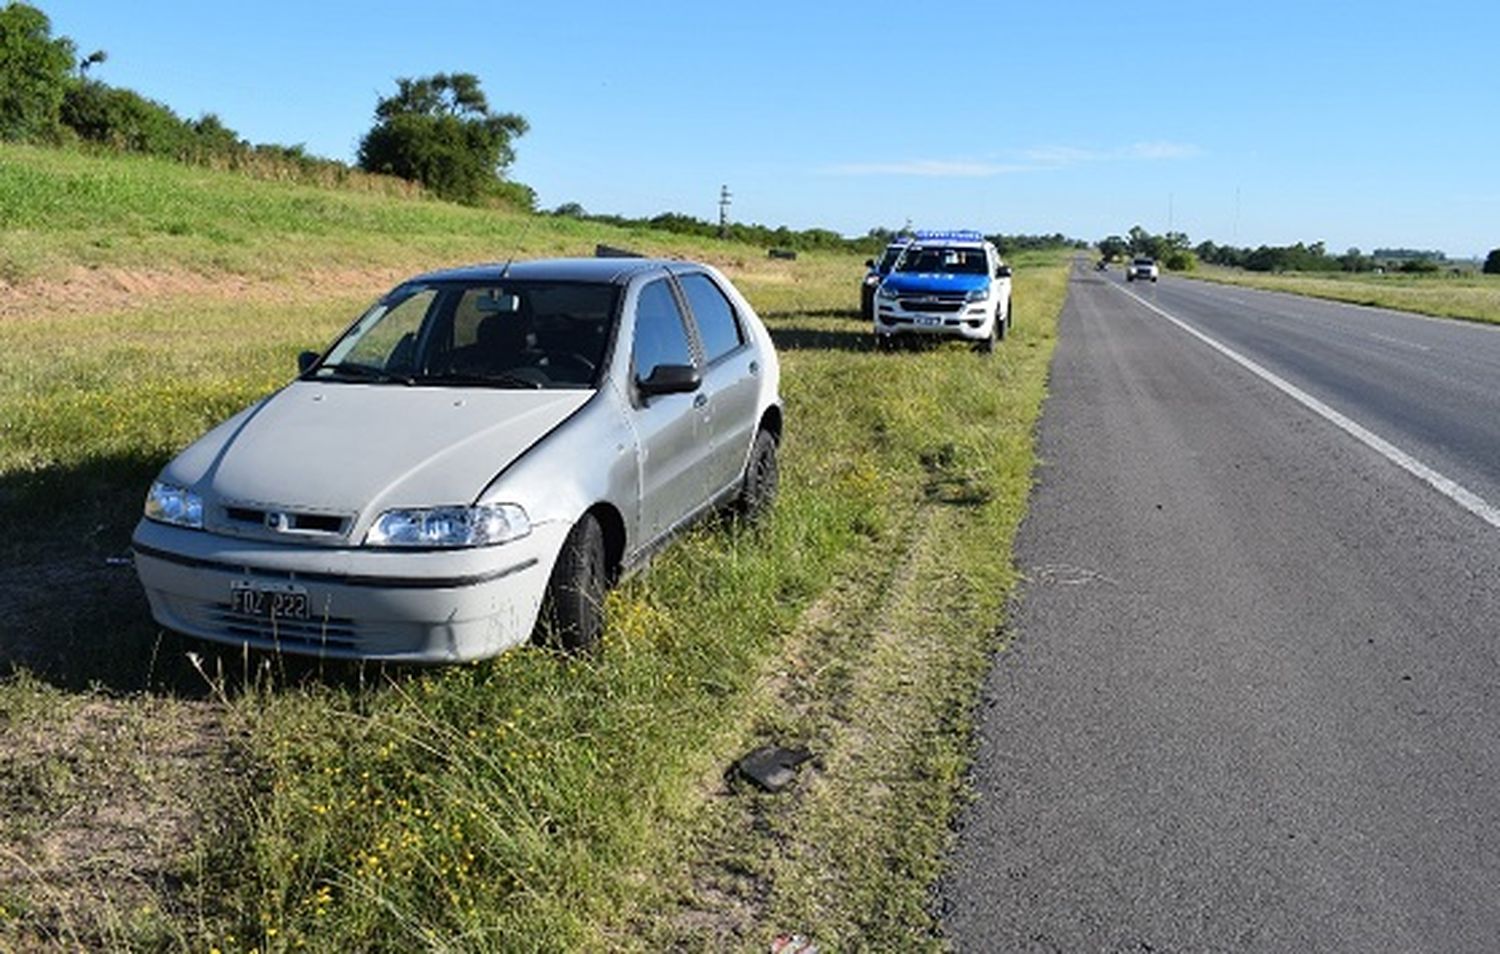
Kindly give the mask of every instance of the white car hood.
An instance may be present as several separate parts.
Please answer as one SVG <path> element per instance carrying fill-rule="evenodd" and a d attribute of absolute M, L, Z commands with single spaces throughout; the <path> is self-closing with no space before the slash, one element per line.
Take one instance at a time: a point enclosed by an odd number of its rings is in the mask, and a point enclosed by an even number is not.
<path fill-rule="evenodd" d="M 434 388 L 338 383 L 296 382 L 211 432 L 171 464 L 168 471 L 217 501 L 346 514 L 381 511 L 392 507 L 466 504 L 473 501 L 499 472 L 586 403 L 595 392 L 582 390 L 499 390 L 484 388 Z"/>

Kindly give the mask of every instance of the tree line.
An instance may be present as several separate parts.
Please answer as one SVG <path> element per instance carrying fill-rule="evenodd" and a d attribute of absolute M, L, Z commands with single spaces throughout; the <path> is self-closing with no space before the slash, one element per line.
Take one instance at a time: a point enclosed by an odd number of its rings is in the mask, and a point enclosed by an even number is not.
<path fill-rule="evenodd" d="M 1369 272 L 1377 270 L 1421 274 L 1438 273 L 1449 263 L 1442 251 L 1404 248 L 1381 248 L 1367 255 L 1355 247 L 1337 255 L 1330 253 L 1323 242 L 1303 243 L 1281 246 L 1238 247 L 1205 241 L 1192 245 L 1186 234 L 1177 231 L 1155 236 L 1138 225 L 1131 228 L 1126 236 L 1112 235 L 1095 243 L 1102 257 L 1111 261 L 1127 256 L 1149 256 L 1170 270 L 1189 271 L 1200 262 L 1260 272 L 1300 271 L 1307 272 Z M 1481 270 L 1488 274 L 1500 274 L 1500 248 L 1490 252 Z"/>

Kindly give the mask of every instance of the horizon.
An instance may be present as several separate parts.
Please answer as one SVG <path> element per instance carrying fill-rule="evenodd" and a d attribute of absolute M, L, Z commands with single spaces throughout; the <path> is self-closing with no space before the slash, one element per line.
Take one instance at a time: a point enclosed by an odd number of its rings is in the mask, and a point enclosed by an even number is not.
<path fill-rule="evenodd" d="M 1063 235 L 1092 242 L 1135 226 L 1238 247 L 1324 242 L 1330 252 L 1399 248 L 1440 250 L 1451 260 L 1480 259 L 1500 242 L 1500 188 L 1491 184 L 1500 135 L 1457 90 L 1485 94 L 1499 10 L 1461 1 L 1418 21 L 1392 2 L 1362 6 L 1358 16 L 1275 0 L 1250 10 L 1207 10 L 1175 2 L 1127 12 L 1088 0 L 1061 12 L 958 3 L 920 24 L 899 4 L 837 4 L 814 8 L 773 0 L 749 12 L 648 3 L 622 9 L 597 3 L 506 12 L 502 22 L 478 0 L 429 5 L 422 18 L 466 29 L 403 29 L 395 3 L 295 5 L 278 0 L 243 9 L 154 0 L 128 6 L 92 0 L 38 1 L 57 35 L 72 38 L 81 57 L 98 48 L 109 54 L 88 76 L 160 101 L 187 119 L 211 112 L 250 143 L 302 144 L 310 153 L 351 163 L 379 97 L 394 92 L 396 77 L 475 72 L 494 111 L 520 113 L 531 123 L 507 177 L 532 187 L 543 210 L 575 201 L 590 213 L 641 218 L 670 211 L 716 221 L 720 186 L 729 186 L 731 220 L 860 236 L 877 227 L 977 228 L 989 234 Z M 909 65 L 912 48 L 963 67 Z"/>

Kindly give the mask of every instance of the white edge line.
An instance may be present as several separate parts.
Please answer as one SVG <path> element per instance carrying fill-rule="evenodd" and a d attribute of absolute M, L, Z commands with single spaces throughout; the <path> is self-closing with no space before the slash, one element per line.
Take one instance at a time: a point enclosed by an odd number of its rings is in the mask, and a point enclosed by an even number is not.
<path fill-rule="evenodd" d="M 1392 463 L 1421 480 L 1463 508 L 1495 528 L 1500 529 L 1500 509 L 1467 489 L 1284 379 L 1117 283 L 1110 283 L 1115 288 L 1243 367 L 1372 449 Z"/>

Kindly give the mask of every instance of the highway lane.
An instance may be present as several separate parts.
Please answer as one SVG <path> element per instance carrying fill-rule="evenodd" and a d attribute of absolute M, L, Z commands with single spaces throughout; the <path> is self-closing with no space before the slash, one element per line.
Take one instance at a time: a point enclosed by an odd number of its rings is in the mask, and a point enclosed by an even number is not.
<path fill-rule="evenodd" d="M 1013 646 L 999 658 L 986 687 L 973 781 L 978 798 L 962 818 L 950 876 L 943 885 L 944 926 L 961 951 L 1495 951 L 1500 925 L 1500 532 L 1089 270 L 1074 273 L 1040 434 L 1041 473 L 1016 553 L 1027 578 L 1011 622 Z M 1168 280 L 1132 291 L 1238 350 L 1496 502 L 1492 395 L 1483 388 L 1496 337 L 1486 329 L 1353 309 Z"/>
<path fill-rule="evenodd" d="M 1500 505 L 1500 326 L 1451 321 L 1303 297 L 1168 277 L 1157 283 L 1126 283 L 1121 275 L 1109 271 L 1110 279 L 1288 380 L 1495 505 Z"/>

